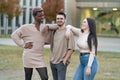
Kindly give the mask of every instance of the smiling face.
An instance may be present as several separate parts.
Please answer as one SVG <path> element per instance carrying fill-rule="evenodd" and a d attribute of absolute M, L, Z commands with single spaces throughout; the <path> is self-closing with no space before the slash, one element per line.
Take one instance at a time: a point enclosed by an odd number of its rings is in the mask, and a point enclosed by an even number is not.
<path fill-rule="evenodd" d="M 85 32 L 85 30 L 89 30 L 89 27 L 87 19 L 84 19 L 82 23 L 82 25 L 81 30 L 82 28 Z"/>
<path fill-rule="evenodd" d="M 56 22 L 58 26 L 63 26 L 65 24 L 65 20 L 66 20 L 64 16 L 63 15 L 59 15 L 59 13 L 56 17 Z"/>
<path fill-rule="evenodd" d="M 37 13 L 34 17 L 35 21 L 39 23 L 42 23 L 44 20 L 44 16 L 45 18 L 44 13 L 42 10 L 41 12 L 37 12 Z"/>

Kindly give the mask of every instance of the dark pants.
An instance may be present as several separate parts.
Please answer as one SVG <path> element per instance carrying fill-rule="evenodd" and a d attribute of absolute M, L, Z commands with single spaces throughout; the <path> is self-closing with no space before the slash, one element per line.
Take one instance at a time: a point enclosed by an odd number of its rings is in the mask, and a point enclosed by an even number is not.
<path fill-rule="evenodd" d="M 50 63 L 51 68 L 53 77 L 53 80 L 65 80 L 66 76 L 67 64 L 65 66 L 64 64 L 61 60 L 61 62 L 57 64 Z"/>
<path fill-rule="evenodd" d="M 39 74 L 41 78 L 41 80 L 48 80 L 47 68 L 45 67 L 41 68 L 36 68 L 36 69 Z M 25 68 L 24 66 L 25 76 L 25 80 L 31 80 L 33 71 L 33 68 Z"/>

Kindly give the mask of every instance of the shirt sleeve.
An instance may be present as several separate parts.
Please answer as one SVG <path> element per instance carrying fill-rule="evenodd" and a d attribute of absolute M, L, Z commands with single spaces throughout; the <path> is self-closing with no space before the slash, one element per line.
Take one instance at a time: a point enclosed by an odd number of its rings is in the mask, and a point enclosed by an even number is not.
<path fill-rule="evenodd" d="M 95 55 L 95 46 L 93 42 L 93 40 L 92 38 L 91 45 L 92 43 L 91 53 Z"/>
<path fill-rule="evenodd" d="M 72 25 L 68 25 L 66 26 L 67 30 L 71 30 L 75 36 L 79 36 L 80 32 L 81 34 L 81 29 L 74 27 Z"/>
<path fill-rule="evenodd" d="M 24 44 L 22 40 L 21 39 L 22 33 L 21 28 L 19 28 L 11 34 L 11 37 L 15 43 L 19 46 L 23 48 L 24 46 Z"/>
<path fill-rule="evenodd" d="M 94 60 L 95 52 L 95 45 L 93 44 L 93 40 L 91 41 L 92 47 L 89 58 L 88 62 L 88 66 L 91 67 Z"/>
<path fill-rule="evenodd" d="M 51 30 L 57 30 L 58 28 L 57 24 L 46 24 L 49 28 Z"/>
<path fill-rule="evenodd" d="M 68 49 L 75 50 L 75 42 L 73 34 L 72 34 L 70 38 L 68 40 Z"/>

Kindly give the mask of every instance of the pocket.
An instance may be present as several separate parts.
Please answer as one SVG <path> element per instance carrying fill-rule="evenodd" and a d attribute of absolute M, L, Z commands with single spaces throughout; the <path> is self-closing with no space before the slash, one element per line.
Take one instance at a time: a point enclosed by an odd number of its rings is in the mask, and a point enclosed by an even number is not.
<path fill-rule="evenodd" d="M 61 63 L 62 65 L 66 66 L 71 62 L 67 61 L 65 65 L 62 60 Z"/>
<path fill-rule="evenodd" d="M 64 61 L 61 61 L 60 64 L 65 66 L 66 65 L 62 62 Z"/>
<path fill-rule="evenodd" d="M 66 64 L 69 65 L 70 63 L 71 62 L 67 61 Z"/>

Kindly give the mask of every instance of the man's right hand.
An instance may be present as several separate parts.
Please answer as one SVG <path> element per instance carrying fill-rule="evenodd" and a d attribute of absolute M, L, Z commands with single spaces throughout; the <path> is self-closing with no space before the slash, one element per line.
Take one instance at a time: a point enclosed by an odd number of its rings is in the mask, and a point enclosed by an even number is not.
<path fill-rule="evenodd" d="M 24 48 L 27 49 L 31 49 L 33 46 L 33 42 L 28 42 L 27 44 L 26 42 Z"/>

